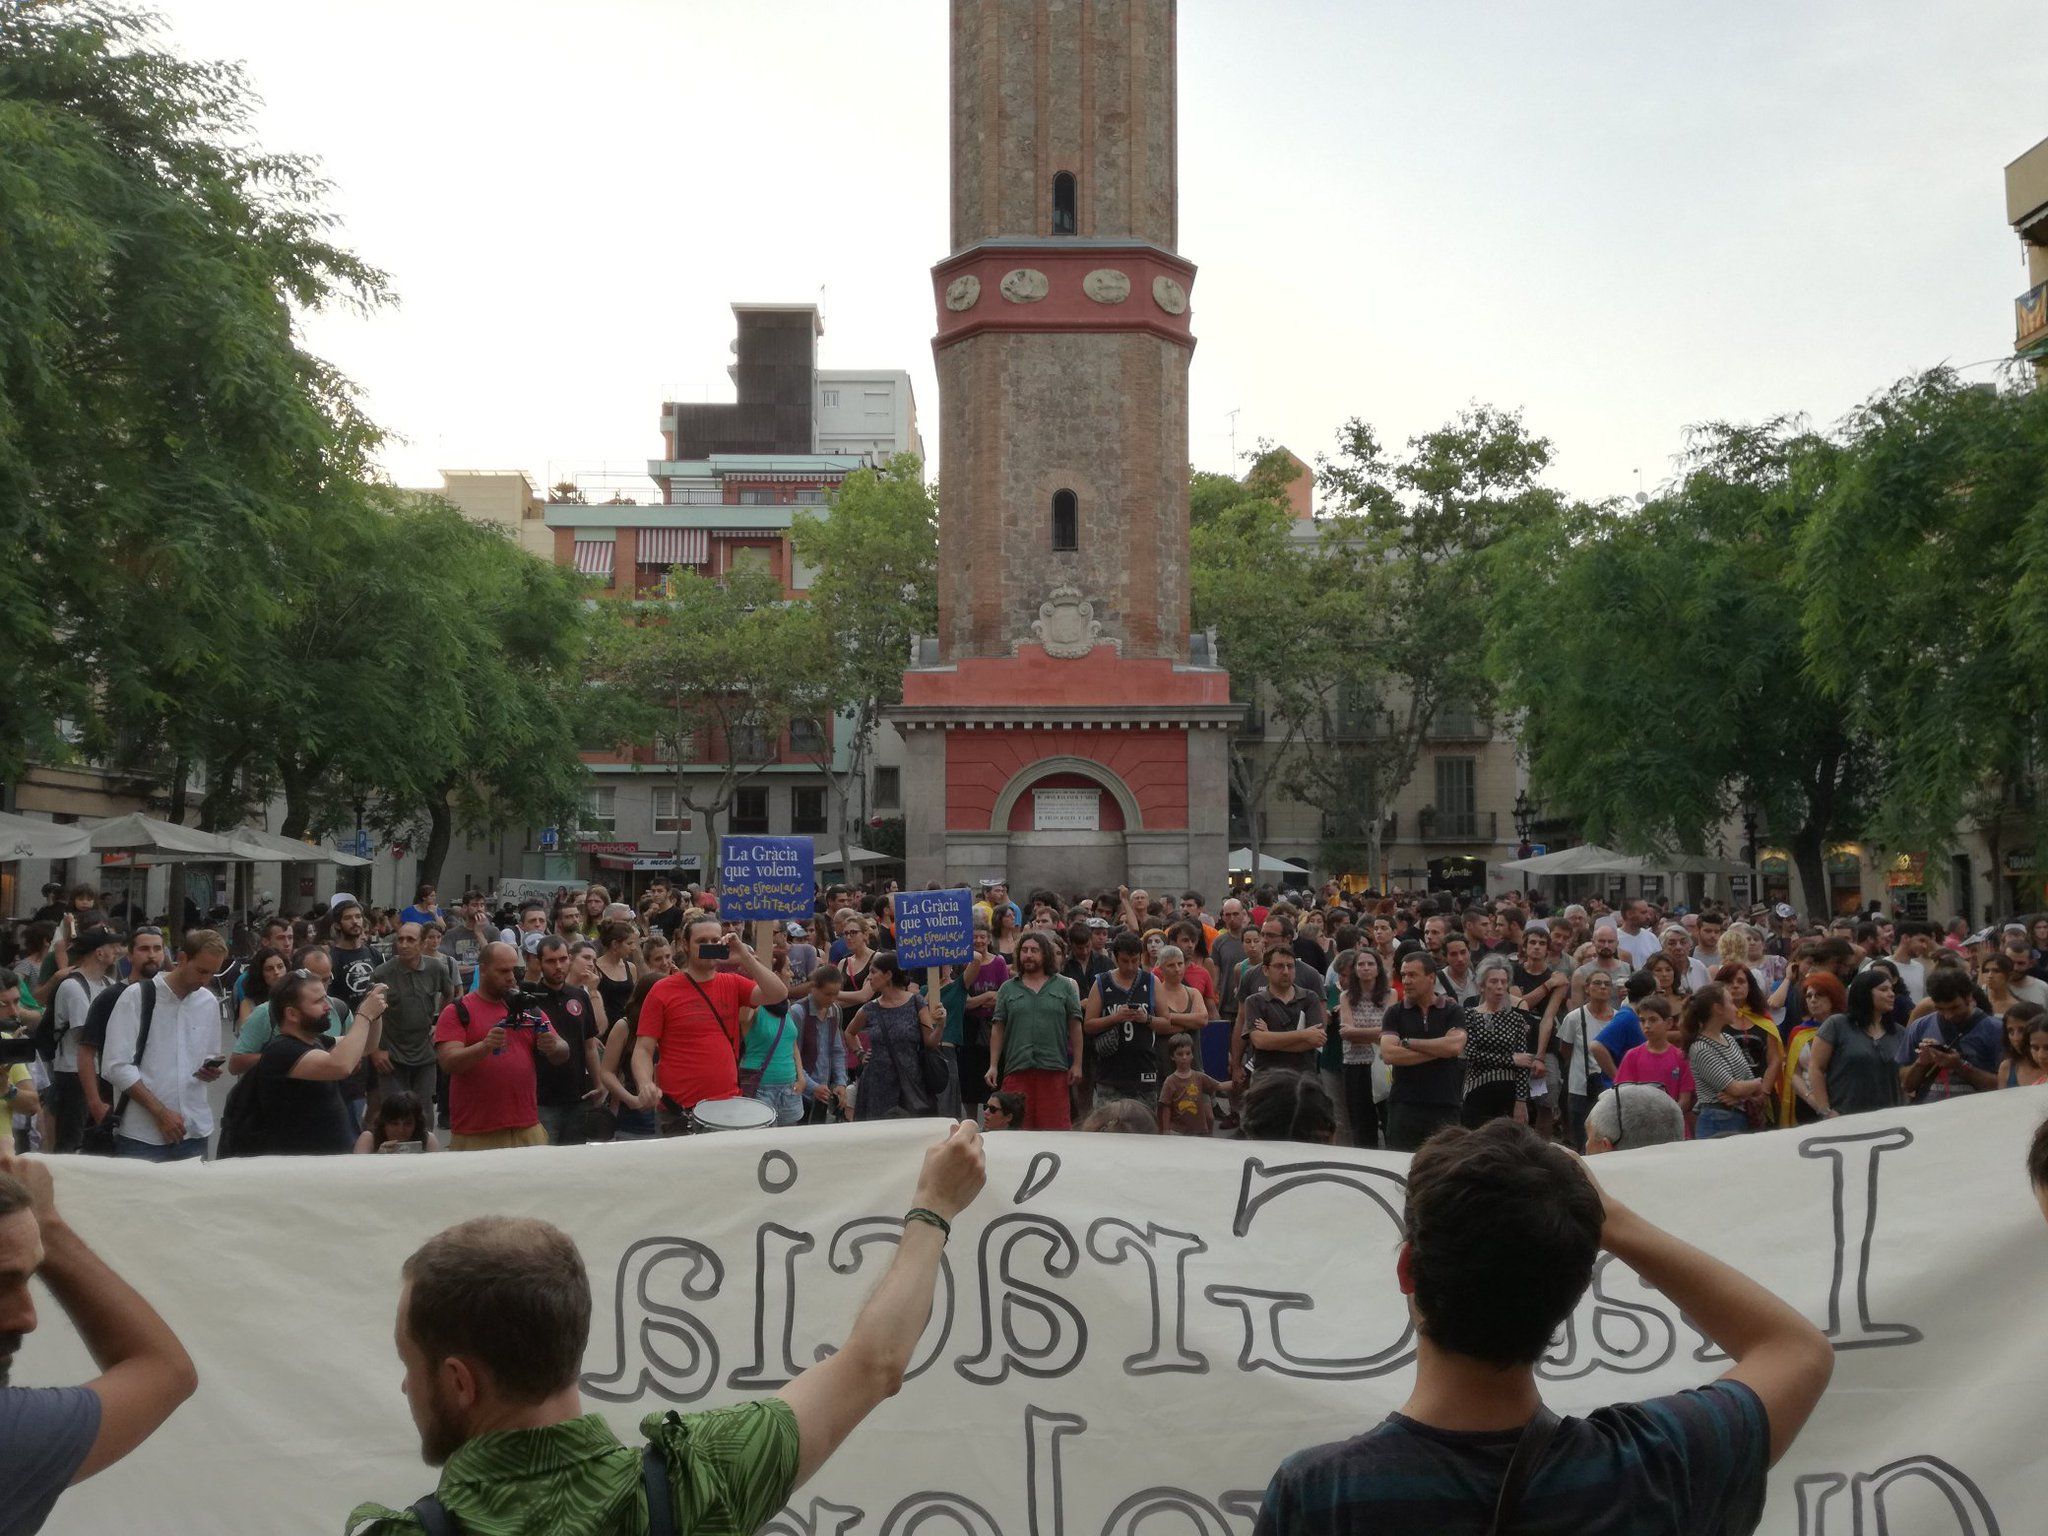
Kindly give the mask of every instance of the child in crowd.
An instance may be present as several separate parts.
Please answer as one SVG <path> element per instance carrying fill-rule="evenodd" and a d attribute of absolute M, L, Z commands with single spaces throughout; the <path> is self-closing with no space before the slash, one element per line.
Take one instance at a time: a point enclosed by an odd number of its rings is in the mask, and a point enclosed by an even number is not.
<path fill-rule="evenodd" d="M 1671 1004 L 1660 994 L 1653 994 L 1638 1001 L 1636 1007 L 1646 1042 L 1627 1051 L 1618 1066 L 1616 1083 L 1652 1083 L 1664 1089 L 1678 1104 L 1682 1112 L 1690 1117 L 1695 1087 L 1685 1053 L 1672 1043 L 1673 1022 Z"/>
<path fill-rule="evenodd" d="M 398 1090 L 384 1096 L 377 1111 L 357 1139 L 352 1151 L 366 1154 L 415 1150 L 432 1153 L 442 1149 L 431 1131 L 425 1129 L 422 1102 L 415 1094 Z"/>
<path fill-rule="evenodd" d="M 1193 1035 L 1183 1034 L 1173 1038 L 1170 1057 L 1172 1070 L 1161 1086 L 1158 1112 L 1159 1132 L 1166 1134 L 1207 1137 L 1214 1131 L 1214 1096 L 1227 1090 L 1227 1085 L 1196 1069 L 1194 1064 L 1195 1044 Z"/>
<path fill-rule="evenodd" d="M 1000 1091 L 989 1094 L 984 1107 L 983 1129 L 990 1132 L 1018 1128 L 1025 1111 L 1025 1103 L 1021 1093 L 1010 1091 Z"/>

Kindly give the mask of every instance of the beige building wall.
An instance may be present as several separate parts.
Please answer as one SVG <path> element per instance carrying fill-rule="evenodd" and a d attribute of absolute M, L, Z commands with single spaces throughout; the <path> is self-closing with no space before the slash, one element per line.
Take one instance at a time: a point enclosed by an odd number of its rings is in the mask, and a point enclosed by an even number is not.
<path fill-rule="evenodd" d="M 443 471 L 441 488 L 429 493 L 440 495 L 473 521 L 501 526 L 526 551 L 552 563 L 554 556 L 554 535 L 544 522 L 545 504 L 524 471 Z"/>

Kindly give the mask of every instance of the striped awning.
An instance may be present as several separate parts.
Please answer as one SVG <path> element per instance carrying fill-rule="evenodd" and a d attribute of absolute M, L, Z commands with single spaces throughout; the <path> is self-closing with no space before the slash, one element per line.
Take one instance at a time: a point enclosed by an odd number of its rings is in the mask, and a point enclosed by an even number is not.
<path fill-rule="evenodd" d="M 703 528 L 640 528 L 637 560 L 640 565 L 668 566 L 673 565 L 698 566 L 707 563 L 709 555 L 709 532 Z"/>
<path fill-rule="evenodd" d="M 587 540 L 577 539 L 574 544 L 574 567 L 579 573 L 595 576 L 609 576 L 613 570 L 615 545 L 612 540 Z"/>

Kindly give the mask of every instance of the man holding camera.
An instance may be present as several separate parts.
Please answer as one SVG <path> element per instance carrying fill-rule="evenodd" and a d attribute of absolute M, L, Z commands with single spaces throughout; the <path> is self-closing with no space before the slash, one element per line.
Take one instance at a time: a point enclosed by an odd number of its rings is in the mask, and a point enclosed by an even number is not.
<path fill-rule="evenodd" d="M 538 1010 L 540 999 L 517 988 L 518 952 L 509 944 L 494 941 L 481 955 L 477 990 L 443 1009 L 433 1035 L 439 1070 L 449 1078 L 450 1150 L 488 1150 L 546 1144 L 547 1136 L 539 1122 L 536 1092 L 535 1051 L 559 1066 L 569 1058 L 570 1049 Z"/>
<path fill-rule="evenodd" d="M 633 1076 L 642 1087 L 637 1107 L 661 1110 L 663 1134 L 674 1134 L 686 1127 L 689 1113 L 700 1102 L 737 1098 L 742 1010 L 782 1002 L 789 988 L 736 933 L 728 939 L 718 918 L 705 912 L 678 929 L 678 968 L 651 987 L 637 1018 Z M 720 970 L 728 962 L 737 968 Z"/>

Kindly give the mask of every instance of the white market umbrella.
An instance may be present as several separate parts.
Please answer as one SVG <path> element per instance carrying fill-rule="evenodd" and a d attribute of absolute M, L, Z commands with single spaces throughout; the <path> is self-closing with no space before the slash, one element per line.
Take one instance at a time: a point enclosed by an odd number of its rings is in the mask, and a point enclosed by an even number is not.
<path fill-rule="evenodd" d="M 357 867 L 369 864 L 371 860 L 322 844 L 315 844 L 258 828 L 241 828 L 230 834 L 231 839 L 257 854 L 256 862 L 295 862 L 328 864 L 346 867 Z"/>
<path fill-rule="evenodd" d="M 865 849 L 856 845 L 849 845 L 845 863 L 854 866 L 861 866 L 891 862 L 891 856 Z M 836 850 L 831 851 L 828 858 L 826 849 L 818 849 L 816 863 L 819 868 L 837 868 L 842 866 L 842 862 Z"/>
<path fill-rule="evenodd" d="M 1312 871 L 1300 865 L 1262 853 L 1257 860 L 1257 873 L 1290 874 L 1308 875 Z M 1234 851 L 1230 856 L 1230 868 L 1232 872 L 1252 872 L 1253 856 L 1248 846 Z"/>
<path fill-rule="evenodd" d="M 103 822 L 89 831 L 89 847 L 100 852 L 125 852 L 171 861 L 226 862 L 248 862 L 271 857 L 228 837 L 134 813 Z"/>
<path fill-rule="evenodd" d="M 42 821 L 9 813 L 0 813 L 0 862 L 28 859 L 41 860 L 68 859 L 85 853 L 90 845 L 87 829 L 81 826 Z"/>
<path fill-rule="evenodd" d="M 1656 872 L 1664 867 L 1637 856 L 1625 854 L 1594 844 L 1586 844 L 1529 858 L 1504 861 L 1497 868 L 1540 876 L 1563 876 L 1583 874 L 1613 874 L 1636 875 Z"/>

